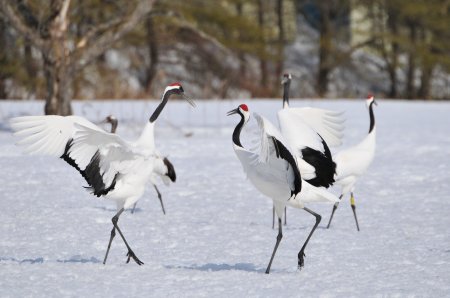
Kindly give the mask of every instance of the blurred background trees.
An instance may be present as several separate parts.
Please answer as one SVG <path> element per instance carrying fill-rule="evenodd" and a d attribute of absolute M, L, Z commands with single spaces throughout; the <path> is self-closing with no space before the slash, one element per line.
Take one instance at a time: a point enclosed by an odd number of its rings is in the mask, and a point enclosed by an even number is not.
<path fill-rule="evenodd" d="M 162 89 L 169 82 L 178 80 L 188 87 L 190 95 L 199 98 L 262 97 L 276 97 L 280 95 L 279 81 L 283 72 L 288 71 L 293 73 L 299 83 L 293 85 L 293 95 L 298 96 L 323 97 L 354 97 L 370 91 L 392 98 L 449 98 L 450 91 L 450 0 L 328 0 L 222 0 L 218 1 L 198 0 L 183 1 L 165 0 L 52 0 L 48 1 L 26 0 L 0 0 L 0 98 L 46 98 L 46 114 L 71 114 L 70 102 L 71 98 L 138 98 L 159 97 Z"/>

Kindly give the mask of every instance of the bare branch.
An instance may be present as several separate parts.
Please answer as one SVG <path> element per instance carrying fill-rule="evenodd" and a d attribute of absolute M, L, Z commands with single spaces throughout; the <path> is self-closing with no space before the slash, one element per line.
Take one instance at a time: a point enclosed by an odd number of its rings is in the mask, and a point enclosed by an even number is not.
<path fill-rule="evenodd" d="M 78 42 L 75 50 L 71 53 L 70 58 L 71 63 L 70 68 L 73 72 L 77 72 L 89 64 L 100 55 L 110 48 L 112 44 L 120 39 L 124 35 L 132 30 L 141 20 L 144 17 L 152 10 L 155 0 L 140 0 L 136 6 L 129 15 L 123 17 L 120 22 L 116 19 L 104 24 L 100 24 L 97 30 L 91 31 Z M 109 26 L 116 25 L 115 30 L 106 30 Z M 104 29 L 104 33 L 100 31 Z M 98 32 L 101 34 L 97 36 Z"/>
<path fill-rule="evenodd" d="M 11 25 L 22 35 L 26 38 L 30 40 L 33 45 L 34 46 L 42 51 L 45 49 L 46 45 L 45 40 L 40 37 L 38 30 L 29 26 L 25 22 L 18 14 L 7 0 L 0 0 L 0 4 L 1 8 L 0 9 L 2 14 Z"/>

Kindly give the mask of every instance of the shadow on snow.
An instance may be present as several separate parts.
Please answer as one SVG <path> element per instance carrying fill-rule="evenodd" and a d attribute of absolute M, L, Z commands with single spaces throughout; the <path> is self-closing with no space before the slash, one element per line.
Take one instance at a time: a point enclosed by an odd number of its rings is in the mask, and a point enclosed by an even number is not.
<path fill-rule="evenodd" d="M 265 272 L 265 269 L 257 269 L 254 264 L 248 263 L 237 263 L 233 265 L 225 264 L 217 264 L 210 263 L 202 265 L 180 266 L 176 266 L 170 265 L 165 267 L 169 269 L 184 269 L 204 271 L 212 272 L 223 271 L 235 270 L 251 272 Z"/>

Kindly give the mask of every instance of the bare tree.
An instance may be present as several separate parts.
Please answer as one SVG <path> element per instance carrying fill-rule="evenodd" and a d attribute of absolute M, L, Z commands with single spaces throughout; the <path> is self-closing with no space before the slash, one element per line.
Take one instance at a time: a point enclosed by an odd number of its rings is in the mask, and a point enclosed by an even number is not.
<path fill-rule="evenodd" d="M 71 0 L 50 0 L 49 8 L 45 18 L 41 19 L 26 0 L 0 0 L 0 12 L 19 34 L 29 40 L 33 47 L 41 52 L 44 64 L 43 68 L 47 83 L 46 87 L 47 91 L 45 110 L 46 114 L 70 115 L 72 113 L 70 87 L 75 75 L 108 49 L 125 34 L 132 30 L 152 9 L 154 0 L 137 0 L 120 2 L 117 16 L 94 26 L 81 37 L 77 37 L 69 34 L 70 23 L 69 10 L 71 6 Z"/>

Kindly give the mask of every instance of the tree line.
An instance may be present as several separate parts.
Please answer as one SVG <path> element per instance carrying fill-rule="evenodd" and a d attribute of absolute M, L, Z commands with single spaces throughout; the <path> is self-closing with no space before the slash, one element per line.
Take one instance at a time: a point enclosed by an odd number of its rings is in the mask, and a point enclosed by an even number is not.
<path fill-rule="evenodd" d="M 183 1 L 167 0 L 51 0 L 47 1 L 27 0 L 0 0 L 0 98 L 46 98 L 45 113 L 67 115 L 72 113 L 70 102 L 72 98 L 95 97 L 100 98 L 157 96 L 160 83 L 175 79 L 185 80 L 194 86 L 199 97 L 231 97 L 243 90 L 253 97 L 279 97 L 279 80 L 284 68 L 285 47 L 296 38 L 299 16 L 304 18 L 318 31 L 317 48 L 317 69 L 310 70 L 316 74 L 315 89 L 318 96 L 326 96 L 330 77 L 333 70 L 349 60 L 356 50 L 363 49 L 381 57 L 390 83 L 387 97 L 428 98 L 435 71 L 450 72 L 450 0 L 331 0 L 327 1 L 309 0 L 222 0 L 218 1 L 198 0 Z M 124 82 L 130 82 L 137 86 L 132 95 Z M 398 80 L 404 72 L 407 81 Z M 358 41 L 352 35 L 362 36 Z"/>

